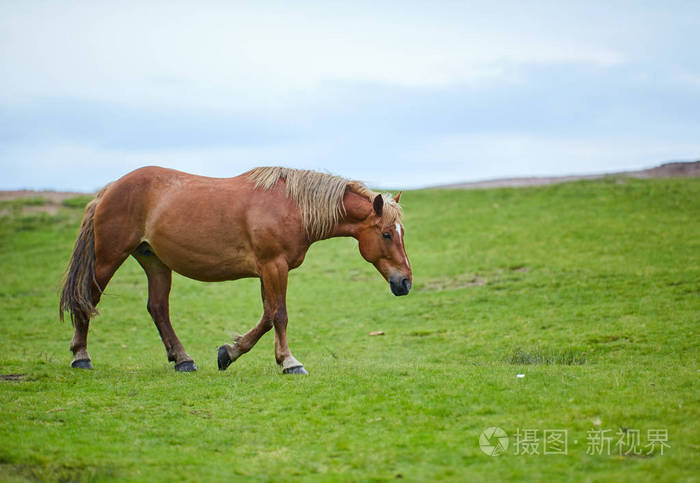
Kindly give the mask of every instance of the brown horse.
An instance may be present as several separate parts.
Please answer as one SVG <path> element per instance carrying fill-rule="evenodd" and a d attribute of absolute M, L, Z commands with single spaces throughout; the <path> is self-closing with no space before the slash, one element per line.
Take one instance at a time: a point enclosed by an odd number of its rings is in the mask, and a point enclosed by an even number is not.
<path fill-rule="evenodd" d="M 102 189 L 87 206 L 67 272 L 60 303 L 60 315 L 69 310 L 75 331 L 70 347 L 74 355 L 71 367 L 93 369 L 87 350 L 87 336 L 91 317 L 97 313 L 96 307 L 109 280 L 129 255 L 134 256 L 146 273 L 148 280 L 148 310 L 162 338 L 168 358 L 179 372 L 195 371 L 196 366 L 175 333 L 169 318 L 169 296 L 172 270 L 191 278 L 203 281 L 220 281 L 251 277 L 260 277 L 264 311 L 260 322 L 245 334 L 218 349 L 218 367 L 222 370 L 253 347 L 263 334 L 275 327 L 275 359 L 285 373 L 306 374 L 303 365 L 291 355 L 286 338 L 287 315 L 286 293 L 289 270 L 300 266 L 310 245 L 315 241 L 340 236 L 352 236 L 358 240 L 361 255 L 376 268 L 388 282 L 394 295 L 407 295 L 412 285 L 412 273 L 403 242 L 402 211 L 398 203 L 400 197 L 374 193 L 361 183 L 322 173 L 284 168 L 258 168 L 233 178 L 209 178 L 157 167 L 145 167 L 132 172 Z"/>

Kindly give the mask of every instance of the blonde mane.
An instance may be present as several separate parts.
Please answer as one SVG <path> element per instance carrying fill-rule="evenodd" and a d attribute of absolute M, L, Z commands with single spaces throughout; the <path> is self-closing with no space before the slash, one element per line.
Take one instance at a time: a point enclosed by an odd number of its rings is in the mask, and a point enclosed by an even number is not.
<path fill-rule="evenodd" d="M 252 170 L 247 173 L 248 178 L 255 184 L 256 189 L 270 190 L 280 179 L 285 180 L 286 195 L 297 203 L 301 212 L 304 227 L 310 239 L 321 239 L 330 235 L 345 214 L 345 208 L 343 204 L 343 197 L 347 188 L 365 197 L 371 202 L 379 194 L 366 187 L 363 183 L 328 174 L 307 170 L 302 170 L 280 167 L 260 167 Z M 390 195 L 385 193 L 382 197 L 384 201 L 384 206 L 382 216 L 382 224 L 387 225 L 401 222 L 402 212 L 401 208 Z"/>

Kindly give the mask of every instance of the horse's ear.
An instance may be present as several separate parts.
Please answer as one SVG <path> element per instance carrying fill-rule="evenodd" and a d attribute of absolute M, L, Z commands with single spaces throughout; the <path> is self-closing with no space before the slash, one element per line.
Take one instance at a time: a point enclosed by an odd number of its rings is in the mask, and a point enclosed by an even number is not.
<path fill-rule="evenodd" d="M 394 201 L 397 203 L 399 203 L 401 195 L 402 195 L 402 191 L 399 191 L 397 195 L 395 196 L 394 197 Z"/>
<path fill-rule="evenodd" d="M 384 200 L 381 194 L 378 194 L 374 199 L 373 203 L 373 207 L 376 214 L 380 217 L 382 216 Z"/>

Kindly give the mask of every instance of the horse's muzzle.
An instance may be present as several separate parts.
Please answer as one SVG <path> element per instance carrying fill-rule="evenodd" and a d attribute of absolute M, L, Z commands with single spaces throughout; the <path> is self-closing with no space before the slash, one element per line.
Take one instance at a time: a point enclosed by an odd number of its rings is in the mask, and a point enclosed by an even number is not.
<path fill-rule="evenodd" d="M 390 286 L 392 293 L 396 296 L 400 296 L 407 295 L 411 289 L 412 283 L 407 277 L 402 276 L 398 277 L 390 277 Z"/>

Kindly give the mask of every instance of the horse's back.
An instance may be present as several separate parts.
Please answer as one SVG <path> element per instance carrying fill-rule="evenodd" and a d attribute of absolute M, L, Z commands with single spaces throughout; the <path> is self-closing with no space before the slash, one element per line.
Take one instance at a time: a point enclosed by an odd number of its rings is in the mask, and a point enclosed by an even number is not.
<path fill-rule="evenodd" d="M 109 186 L 98 206 L 96 217 L 96 233 L 107 243 L 115 245 L 114 249 L 132 250 L 141 243 L 146 241 L 162 261 L 172 269 L 188 277 L 208 281 L 225 280 L 258 275 L 258 261 L 265 253 L 283 249 L 284 234 L 280 232 L 281 219 L 294 217 L 294 211 L 278 192 L 257 190 L 244 174 L 233 178 L 210 178 L 159 167 L 145 167 L 131 172 Z"/>

